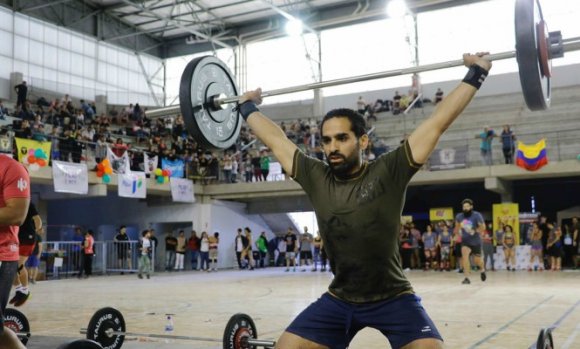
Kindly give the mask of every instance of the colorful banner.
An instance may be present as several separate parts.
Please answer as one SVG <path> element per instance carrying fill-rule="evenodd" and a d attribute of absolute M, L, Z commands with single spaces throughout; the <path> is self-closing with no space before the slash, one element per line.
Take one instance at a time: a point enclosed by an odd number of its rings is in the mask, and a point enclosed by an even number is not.
<path fill-rule="evenodd" d="M 12 153 L 12 146 L 13 148 L 12 142 L 12 138 L 7 136 L 0 136 L 0 153 Z"/>
<path fill-rule="evenodd" d="M 184 161 L 181 159 L 170 160 L 167 158 L 162 158 L 162 167 L 161 165 L 162 170 L 169 169 L 171 172 L 170 178 L 181 178 L 185 177 L 184 168 Z"/>
<path fill-rule="evenodd" d="M 546 147 L 546 142 L 544 138 L 537 143 L 533 145 L 527 145 L 521 142 L 518 142 L 516 157 L 516 165 L 529 171 L 535 171 L 546 165 L 548 162 Z"/>
<path fill-rule="evenodd" d="M 144 172 L 131 171 L 124 174 L 118 174 L 118 194 L 120 197 L 135 198 L 146 198 L 146 177 Z"/>
<path fill-rule="evenodd" d="M 70 163 L 71 162 L 52 161 L 52 170 L 54 187 L 54 191 L 58 192 L 80 194 L 88 194 L 88 170 L 86 164 Z"/>
<path fill-rule="evenodd" d="M 145 174 L 149 174 L 154 173 L 158 166 L 158 155 L 151 157 L 145 152 L 144 153 L 144 160 L 143 169 L 145 173 Z"/>
<path fill-rule="evenodd" d="M 116 156 L 112 151 L 110 147 L 107 147 L 107 158 L 108 158 L 114 173 L 119 174 L 124 174 L 130 172 L 130 163 L 129 156 L 126 150 L 121 157 Z"/>
<path fill-rule="evenodd" d="M 28 165 L 29 170 L 35 171 L 39 169 L 40 167 L 44 167 L 48 165 L 50 159 L 51 149 L 51 142 L 43 142 L 35 140 L 19 138 L 15 138 L 16 142 L 16 146 L 18 150 L 18 161 L 22 163 Z"/>
<path fill-rule="evenodd" d="M 467 168 L 468 145 L 462 146 L 450 147 L 439 149 L 435 149 L 429 159 L 429 170 L 445 170 L 450 169 Z"/>
<path fill-rule="evenodd" d="M 195 202 L 194 190 L 194 186 L 192 181 L 188 179 L 178 178 L 171 178 L 170 183 L 172 198 L 174 202 L 187 202 L 191 203 Z"/>
<path fill-rule="evenodd" d="M 452 207 L 448 207 L 444 208 L 434 208 L 430 209 L 429 213 L 430 221 L 432 222 L 443 221 L 441 220 L 449 221 L 453 221 L 455 216 L 454 217 L 454 212 Z"/>
<path fill-rule="evenodd" d="M 499 204 L 493 204 L 493 231 L 495 232 L 499 229 L 500 223 L 511 226 L 515 236 L 516 245 L 520 245 L 520 233 L 519 210 L 519 205 L 516 203 L 503 203 Z"/>

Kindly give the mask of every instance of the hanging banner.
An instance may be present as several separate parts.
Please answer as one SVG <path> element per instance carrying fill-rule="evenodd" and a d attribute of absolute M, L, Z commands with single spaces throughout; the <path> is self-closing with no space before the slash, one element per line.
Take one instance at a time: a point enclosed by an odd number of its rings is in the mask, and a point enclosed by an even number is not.
<path fill-rule="evenodd" d="M 516 203 L 502 203 L 500 204 L 493 204 L 493 230 L 494 232 L 498 230 L 500 223 L 504 225 L 510 225 L 514 233 L 516 245 L 520 245 L 520 234 L 519 211 L 519 205 Z"/>
<path fill-rule="evenodd" d="M 113 153 L 110 147 L 107 147 L 107 158 L 108 158 L 114 173 L 119 174 L 124 174 L 130 172 L 130 163 L 129 156 L 127 151 L 124 152 L 122 156 L 119 157 Z"/>
<path fill-rule="evenodd" d="M 11 155 L 13 146 L 12 142 L 12 138 L 7 136 L 0 136 L 0 153 L 6 153 L 4 154 L 10 153 Z"/>
<path fill-rule="evenodd" d="M 174 202 L 187 202 L 191 203 L 195 202 L 194 189 L 193 183 L 190 179 L 176 178 L 171 178 L 170 183 L 172 198 Z"/>
<path fill-rule="evenodd" d="M 435 149 L 429 159 L 429 170 L 441 170 L 452 169 L 467 168 L 467 162 L 468 148 L 466 144 L 465 146 L 461 146 L 449 147 L 439 149 Z"/>
<path fill-rule="evenodd" d="M 170 178 L 183 178 L 184 176 L 184 161 L 180 159 L 171 160 L 167 158 L 162 158 L 162 167 L 161 165 L 162 170 L 169 169 L 171 172 Z"/>
<path fill-rule="evenodd" d="M 453 221 L 454 219 L 454 212 L 452 207 L 448 207 L 444 208 L 432 208 L 429 213 L 430 221 L 434 222 L 439 221 L 445 220 L 446 221 Z"/>
<path fill-rule="evenodd" d="M 29 166 L 29 170 L 36 171 L 40 168 L 48 165 L 50 159 L 51 149 L 51 142 L 43 142 L 29 139 L 15 138 L 18 151 L 18 161 Z"/>
<path fill-rule="evenodd" d="M 86 164 L 70 163 L 71 162 L 52 161 L 52 169 L 54 188 L 55 192 L 82 194 L 88 194 L 88 170 Z"/>
<path fill-rule="evenodd" d="M 118 194 L 120 197 L 135 198 L 146 198 L 146 180 L 145 173 L 143 172 L 130 171 L 130 172 L 123 174 L 118 174 Z"/>
<path fill-rule="evenodd" d="M 149 156 L 146 151 L 145 153 L 144 151 L 144 160 L 143 169 L 145 173 L 145 174 L 149 174 L 154 173 L 158 166 L 158 156 Z"/>

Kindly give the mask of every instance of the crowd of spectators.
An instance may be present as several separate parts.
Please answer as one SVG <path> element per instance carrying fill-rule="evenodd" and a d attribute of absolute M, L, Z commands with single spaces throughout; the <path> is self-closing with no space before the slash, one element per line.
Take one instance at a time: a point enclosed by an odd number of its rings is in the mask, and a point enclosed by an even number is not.
<path fill-rule="evenodd" d="M 526 267 L 519 270 L 537 271 L 548 270 L 559 271 L 563 268 L 570 268 L 577 269 L 580 265 L 580 222 L 576 216 L 569 222 L 559 225 L 555 222 L 549 222 L 545 216 L 540 216 L 537 221 L 522 226 L 519 241 L 509 242 L 510 234 L 513 234 L 513 226 L 500 224 L 494 232 L 491 222 L 487 222 L 485 231 L 481 232 L 482 240 L 482 250 L 484 261 L 492 271 L 496 270 L 496 263 L 494 255 L 498 246 L 504 247 L 502 257 L 508 270 L 516 271 L 515 250 L 516 245 L 529 245 L 531 253 L 529 263 L 525 263 Z M 400 239 L 400 253 L 402 257 L 403 268 L 407 270 L 416 269 L 446 271 L 455 270 L 459 272 L 463 271 L 461 263 L 461 234 L 452 221 L 441 221 L 434 224 L 426 223 L 422 231 L 412 222 L 406 223 L 401 226 Z"/>

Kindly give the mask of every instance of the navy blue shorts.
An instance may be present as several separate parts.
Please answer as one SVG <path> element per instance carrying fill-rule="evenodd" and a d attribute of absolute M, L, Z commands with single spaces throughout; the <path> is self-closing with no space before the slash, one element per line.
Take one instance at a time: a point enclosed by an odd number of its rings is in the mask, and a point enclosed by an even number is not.
<path fill-rule="evenodd" d="M 389 300 L 363 304 L 356 304 L 343 301 L 325 292 L 319 299 L 304 310 L 289 326 L 286 331 L 319 344 L 324 345 L 332 349 L 345 349 L 357 333 L 365 327 L 375 328 L 385 335 L 393 348 L 399 348 L 417 339 L 428 338 L 443 340 L 437 329 L 421 304 L 421 299 L 413 294 L 405 294 Z"/>

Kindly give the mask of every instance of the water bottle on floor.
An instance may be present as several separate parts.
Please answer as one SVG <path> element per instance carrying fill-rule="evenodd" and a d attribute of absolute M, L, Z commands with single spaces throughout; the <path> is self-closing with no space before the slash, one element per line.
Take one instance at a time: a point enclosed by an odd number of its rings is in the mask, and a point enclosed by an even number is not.
<path fill-rule="evenodd" d="M 173 335 L 174 329 L 174 325 L 173 321 L 172 314 L 166 314 L 166 321 L 164 331 L 165 335 Z M 167 338 L 165 339 L 165 343 L 170 343 L 174 340 Z"/>

